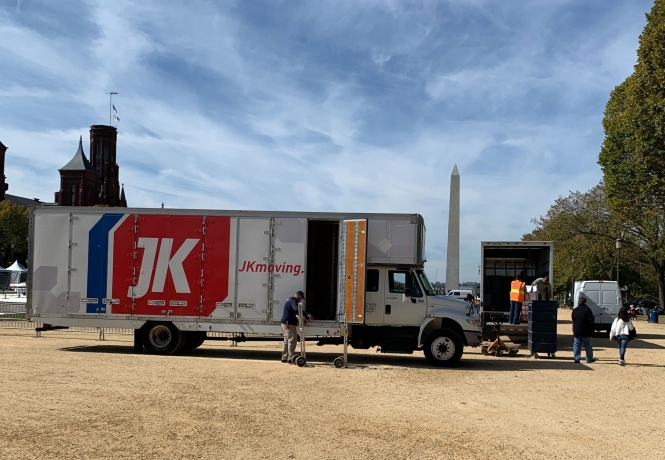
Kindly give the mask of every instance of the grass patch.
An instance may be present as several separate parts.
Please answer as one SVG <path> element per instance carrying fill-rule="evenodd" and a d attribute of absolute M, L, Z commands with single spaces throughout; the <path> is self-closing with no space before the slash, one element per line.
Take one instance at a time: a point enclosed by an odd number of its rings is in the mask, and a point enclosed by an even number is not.
<path fill-rule="evenodd" d="M 1 313 L 0 311 L 0 320 L 3 319 L 24 319 L 26 318 L 26 314 L 25 312 L 17 313 Z"/>

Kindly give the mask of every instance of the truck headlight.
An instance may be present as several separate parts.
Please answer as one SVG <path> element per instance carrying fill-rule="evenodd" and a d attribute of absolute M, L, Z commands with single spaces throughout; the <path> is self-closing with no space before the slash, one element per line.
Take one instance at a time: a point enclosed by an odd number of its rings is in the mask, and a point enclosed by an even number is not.
<path fill-rule="evenodd" d="M 469 319 L 465 320 L 471 325 L 475 327 L 479 327 L 480 326 L 480 322 L 477 320 Z"/>

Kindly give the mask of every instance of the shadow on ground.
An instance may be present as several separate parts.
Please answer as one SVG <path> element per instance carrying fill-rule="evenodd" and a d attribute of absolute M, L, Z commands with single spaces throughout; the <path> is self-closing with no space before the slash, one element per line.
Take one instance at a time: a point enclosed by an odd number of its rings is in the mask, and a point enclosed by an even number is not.
<path fill-rule="evenodd" d="M 522 350 L 517 357 L 504 357 L 484 356 L 480 359 L 462 359 L 455 368 L 435 368 L 429 365 L 422 353 L 418 352 L 411 356 L 401 356 L 378 354 L 349 354 L 349 365 L 367 368 L 386 366 L 417 368 L 426 368 L 434 371 L 439 369 L 449 371 L 461 370 L 468 371 L 498 371 L 506 372 L 544 370 L 567 370 L 588 371 L 593 370 L 592 366 L 588 366 L 584 363 L 577 364 L 572 362 L 570 357 L 562 358 L 545 358 L 537 359 L 529 357 L 528 350 Z M 190 359 L 195 358 L 218 359 L 235 359 L 269 361 L 274 361 L 276 365 L 291 365 L 280 363 L 281 351 L 251 350 L 240 347 L 234 348 L 206 348 L 205 346 L 192 352 L 170 357 L 174 359 Z M 63 347 L 60 351 L 84 353 L 133 354 L 133 346 L 107 345 Z M 341 355 L 341 346 L 339 353 L 317 352 L 315 347 L 310 347 L 307 352 L 308 362 L 316 366 L 331 366 L 334 359 Z M 477 349 L 467 348 L 464 353 L 481 354 Z M 606 363 L 603 361 L 598 361 L 593 366 Z M 606 362 L 614 364 L 614 360 Z"/>

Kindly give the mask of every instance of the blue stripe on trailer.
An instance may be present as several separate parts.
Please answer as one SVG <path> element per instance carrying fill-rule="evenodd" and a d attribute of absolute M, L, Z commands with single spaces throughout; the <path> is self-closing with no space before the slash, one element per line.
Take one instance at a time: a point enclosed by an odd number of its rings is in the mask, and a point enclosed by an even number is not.
<path fill-rule="evenodd" d="M 99 299 L 97 304 L 86 304 L 86 313 L 106 313 L 106 305 L 102 303 L 102 299 L 106 297 L 107 289 L 108 259 L 109 231 L 114 227 L 123 216 L 123 214 L 104 214 L 101 218 L 89 232 L 87 292 L 87 297 Z"/>

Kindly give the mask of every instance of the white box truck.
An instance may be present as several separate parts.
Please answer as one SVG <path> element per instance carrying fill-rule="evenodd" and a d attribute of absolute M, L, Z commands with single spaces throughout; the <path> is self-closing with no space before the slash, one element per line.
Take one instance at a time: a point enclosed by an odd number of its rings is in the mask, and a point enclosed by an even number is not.
<path fill-rule="evenodd" d="M 521 275 L 528 288 L 536 278 L 548 276 L 550 285 L 553 285 L 553 243 L 545 241 L 511 241 L 489 242 L 481 242 L 481 319 L 483 330 L 483 340 L 494 340 L 496 336 L 494 319 L 500 319 L 504 324 L 500 328 L 514 341 L 527 340 L 528 325 L 526 321 L 527 313 L 527 302 L 523 305 L 521 325 L 508 325 L 508 316 L 510 309 L 510 297 L 511 283 L 517 275 Z"/>
<path fill-rule="evenodd" d="M 578 305 L 580 297 L 584 296 L 587 300 L 587 304 L 593 312 L 596 331 L 604 330 L 609 333 L 611 326 L 619 311 L 622 305 L 622 298 L 620 289 L 616 281 L 594 280 L 576 281 L 574 289 L 574 308 Z"/>
<path fill-rule="evenodd" d="M 281 334 L 280 323 L 284 302 L 298 290 L 305 291 L 305 309 L 316 318 L 305 329 L 306 336 L 327 343 L 341 343 L 339 314 L 345 315 L 349 325 L 349 343 L 355 348 L 379 347 L 385 353 L 410 353 L 420 349 L 434 366 L 448 366 L 460 360 L 464 346 L 480 345 L 479 320 L 466 302 L 436 296 L 424 272 L 425 223 L 419 214 L 364 214 L 88 208 L 45 207 L 31 210 L 29 239 L 30 261 L 28 317 L 52 327 L 86 326 L 135 329 L 135 341 L 152 354 L 171 354 L 201 346 L 209 331 L 243 334 Z"/>

